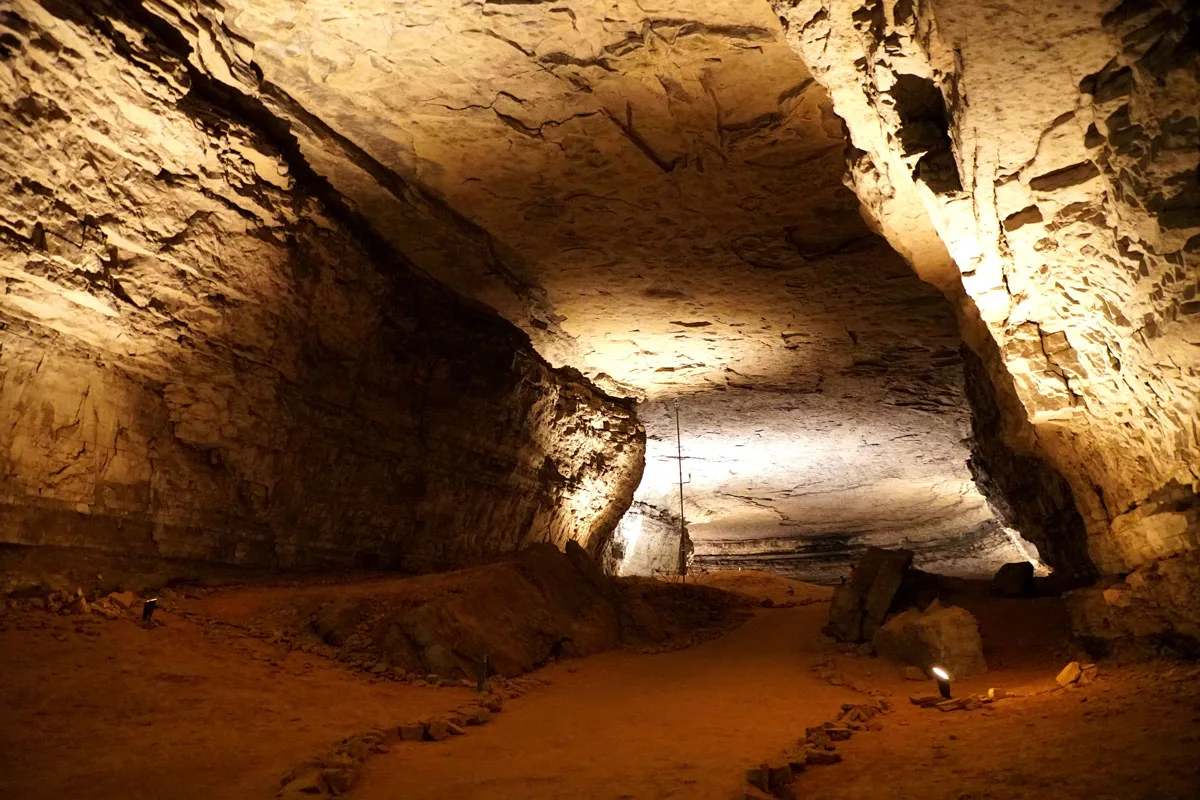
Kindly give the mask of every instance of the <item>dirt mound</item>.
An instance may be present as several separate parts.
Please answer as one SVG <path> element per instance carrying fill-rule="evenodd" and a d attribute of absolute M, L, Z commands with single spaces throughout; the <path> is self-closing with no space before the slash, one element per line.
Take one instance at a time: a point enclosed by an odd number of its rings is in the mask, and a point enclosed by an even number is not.
<path fill-rule="evenodd" d="M 358 667 L 383 672 L 475 681 L 486 656 L 491 674 L 518 675 L 560 657 L 578 657 L 621 646 L 676 649 L 731 629 L 748 615 L 745 598 L 706 586 L 683 586 L 645 579 L 615 579 L 604 576 L 581 548 L 572 543 L 565 554 L 550 545 L 531 546 L 509 561 L 449 573 L 347 586 L 312 586 L 289 592 L 288 602 L 254 609 L 255 624 L 270 626 L 301 647 Z M 221 615 L 221 601 L 214 597 L 209 610 Z"/>

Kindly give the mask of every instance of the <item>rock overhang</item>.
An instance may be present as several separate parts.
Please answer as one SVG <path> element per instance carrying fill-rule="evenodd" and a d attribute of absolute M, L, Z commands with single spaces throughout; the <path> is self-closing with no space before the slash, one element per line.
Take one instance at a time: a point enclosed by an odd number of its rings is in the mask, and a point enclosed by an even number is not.
<path fill-rule="evenodd" d="M 662 410 L 682 404 L 693 481 L 685 510 L 696 538 L 756 540 L 770 552 L 785 542 L 855 531 L 855 545 L 977 535 L 982 525 L 1004 553 L 989 560 L 1023 557 L 1002 534 L 965 468 L 969 427 L 956 351 L 960 339 L 951 307 L 874 234 L 858 211 L 859 199 L 843 186 L 845 132 L 824 91 L 785 40 L 770 7 L 760 3 L 470 4 L 449 8 L 431 3 L 292 4 L 260 0 L 230 3 L 223 20 L 252 46 L 263 75 L 368 156 L 375 172 L 419 186 L 478 225 L 495 242 L 491 259 L 449 261 L 391 222 L 390 200 L 341 169 L 331 171 L 332 183 L 436 279 L 495 308 L 526 331 L 545 357 L 579 369 L 605 390 L 642 399 L 651 453 L 639 500 L 678 514 L 668 490 L 674 424 Z"/>

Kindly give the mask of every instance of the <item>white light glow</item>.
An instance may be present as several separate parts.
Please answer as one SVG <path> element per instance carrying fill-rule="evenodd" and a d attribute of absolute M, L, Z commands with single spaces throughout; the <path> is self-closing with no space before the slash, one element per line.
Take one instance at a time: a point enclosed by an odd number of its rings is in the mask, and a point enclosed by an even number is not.
<path fill-rule="evenodd" d="M 950 678 L 949 674 L 941 667 L 936 666 L 932 668 L 933 674 L 941 680 L 948 681 Z"/>

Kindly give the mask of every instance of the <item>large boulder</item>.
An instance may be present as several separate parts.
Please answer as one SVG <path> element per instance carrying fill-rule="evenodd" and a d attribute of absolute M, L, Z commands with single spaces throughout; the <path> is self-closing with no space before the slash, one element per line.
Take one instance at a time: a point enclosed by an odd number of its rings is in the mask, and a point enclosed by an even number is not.
<path fill-rule="evenodd" d="M 850 582 L 836 587 L 830 610 L 829 619 L 823 632 L 841 641 L 852 642 L 870 640 L 883 622 L 891 608 L 896 595 L 913 560 L 913 552 L 905 550 L 886 550 L 879 548 L 869 548 L 857 566 Z"/>
<path fill-rule="evenodd" d="M 1031 597 L 1037 595 L 1037 587 L 1033 564 L 1029 562 L 1015 562 L 1002 565 L 994 575 L 991 586 L 993 593 L 1003 597 Z"/>
<path fill-rule="evenodd" d="M 961 607 L 945 606 L 936 601 L 925 610 L 910 609 L 892 617 L 876 633 L 872 641 L 879 656 L 910 664 L 928 672 L 932 666 L 942 666 L 956 679 L 983 672 L 987 669 L 977 622 L 973 615 Z"/>

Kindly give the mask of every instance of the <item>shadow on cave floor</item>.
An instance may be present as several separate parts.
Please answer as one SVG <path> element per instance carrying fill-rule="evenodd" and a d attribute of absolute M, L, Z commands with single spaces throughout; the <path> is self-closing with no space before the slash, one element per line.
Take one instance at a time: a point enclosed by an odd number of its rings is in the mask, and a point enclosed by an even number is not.
<path fill-rule="evenodd" d="M 753 617 L 731 631 L 683 649 L 646 654 L 625 649 L 554 661 L 520 682 L 496 682 L 504 707 L 486 724 L 439 742 L 396 742 L 368 759 L 350 795 L 358 800 L 404 798 L 741 798 L 744 772 L 804 736 L 805 728 L 835 718 L 842 705 L 886 697 L 895 704 L 878 731 L 862 731 L 837 746 L 845 761 L 797 774 L 796 796 L 831 798 L 1195 798 L 1200 776 L 1194 756 L 1200 737 L 1200 671 L 1192 664 L 1102 665 L 1097 682 L 1074 690 L 1056 689 L 1054 674 L 1072 656 L 1059 599 L 1004 600 L 969 591 L 955 598 L 979 617 L 991 672 L 955 685 L 956 696 L 998 686 L 1019 695 L 973 712 L 944 713 L 912 706 L 905 698 L 933 687 L 904 679 L 898 667 L 879 659 L 840 652 L 819 634 L 829 608 L 816 588 L 754 574 L 720 582 L 754 599 L 803 605 L 755 609 Z M 10 796 L 34 800 L 72 796 L 93 798 L 271 798 L 279 791 L 280 777 L 352 734 L 446 713 L 479 699 L 471 688 L 391 681 L 280 638 L 279 632 L 255 633 L 280 621 L 275 612 L 314 587 L 298 584 L 180 593 L 160 615 L 163 626 L 148 630 L 132 622 L 7 609 L 0 617 L 0 703 L 0 751 L 8 755 L 0 783 Z M 389 579 L 316 587 L 344 601 L 375 595 Z M 455 594 L 442 575 L 423 583 L 440 594 Z M 658 589 L 672 595 L 679 587 L 661 583 Z"/>

